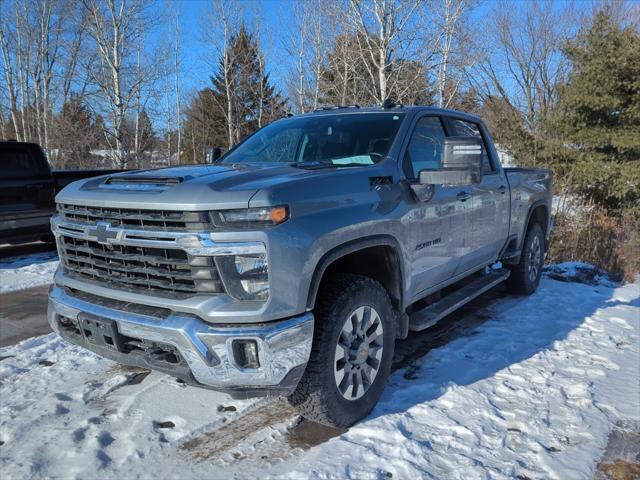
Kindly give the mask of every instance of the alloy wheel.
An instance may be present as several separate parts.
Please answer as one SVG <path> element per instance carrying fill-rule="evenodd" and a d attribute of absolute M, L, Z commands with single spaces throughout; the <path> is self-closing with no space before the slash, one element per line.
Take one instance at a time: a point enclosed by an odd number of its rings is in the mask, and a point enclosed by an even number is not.
<path fill-rule="evenodd" d="M 378 313 L 372 306 L 361 306 L 353 311 L 345 320 L 336 345 L 334 360 L 334 377 L 338 390 L 346 400 L 357 400 L 365 394 L 373 383 L 380 368 L 383 350 L 383 325 Z"/>
<path fill-rule="evenodd" d="M 541 266 L 541 262 L 542 252 L 541 244 L 539 236 L 535 235 L 532 240 L 531 245 L 529 252 L 529 263 L 528 268 L 529 280 L 534 283 L 540 271 Z"/>

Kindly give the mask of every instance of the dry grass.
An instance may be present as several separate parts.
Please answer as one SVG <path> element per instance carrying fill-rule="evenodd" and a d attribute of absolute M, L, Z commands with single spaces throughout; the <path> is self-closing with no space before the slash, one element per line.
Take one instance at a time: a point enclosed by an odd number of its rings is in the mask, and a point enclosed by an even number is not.
<path fill-rule="evenodd" d="M 552 263 L 568 261 L 581 261 L 593 264 L 605 270 L 618 279 L 632 280 L 640 271 L 640 213 L 636 210 L 629 210 L 618 216 L 596 206 L 585 204 L 556 212 L 554 232 L 547 261 Z"/>
<path fill-rule="evenodd" d="M 599 472 L 603 473 L 606 478 L 612 480 L 636 480 L 640 479 L 640 465 L 636 463 L 631 463 L 621 459 L 617 459 L 612 462 L 600 464 L 598 467 Z"/>

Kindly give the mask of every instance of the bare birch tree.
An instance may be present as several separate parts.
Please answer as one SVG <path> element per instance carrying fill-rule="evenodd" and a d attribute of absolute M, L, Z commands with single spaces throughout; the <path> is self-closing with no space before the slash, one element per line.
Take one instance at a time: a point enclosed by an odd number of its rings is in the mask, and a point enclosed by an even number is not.
<path fill-rule="evenodd" d="M 458 94 L 460 85 L 463 80 L 463 70 L 471 64 L 473 55 L 470 49 L 470 26 L 466 21 L 465 17 L 475 6 L 477 2 L 473 0 L 429 0 L 422 11 L 424 39 L 425 64 L 432 66 L 437 70 L 436 81 L 436 97 L 437 105 L 441 108 L 448 108 Z"/>
<path fill-rule="evenodd" d="M 400 70 L 397 60 L 403 57 L 403 52 L 409 52 L 414 47 L 417 36 L 417 31 L 414 24 L 415 20 L 415 14 L 419 5 L 419 0 L 350 0 L 349 19 L 359 45 L 360 54 L 371 81 L 371 93 L 378 103 L 383 103 L 389 96 L 399 78 Z M 406 57 L 412 56 L 408 53 Z"/>
<path fill-rule="evenodd" d="M 570 34 L 575 18 L 568 7 L 560 13 L 552 0 L 545 0 L 540 2 L 522 3 L 520 15 L 513 15 L 509 4 L 503 3 L 499 4 L 496 14 L 492 15 L 490 35 L 485 41 L 489 46 L 485 49 L 482 61 L 477 63 L 470 78 L 477 90 L 485 97 L 494 96 L 501 97 L 522 113 L 527 128 L 532 131 L 536 128 L 539 118 L 554 108 L 558 93 L 558 87 L 565 79 L 569 66 L 561 50 Z"/>
<path fill-rule="evenodd" d="M 283 46 L 285 53 L 293 62 L 289 79 L 289 88 L 293 95 L 293 105 L 296 111 L 303 114 L 307 108 L 308 76 L 307 62 L 306 60 L 309 48 L 308 41 L 308 33 L 310 21 L 310 13 L 309 2 L 304 1 L 294 3 L 291 13 L 293 18 L 293 26 L 288 37 L 283 38 Z M 281 4 L 282 8 L 287 8 L 289 5 Z"/>
<path fill-rule="evenodd" d="M 2 53 L 5 87 L 1 90 L 5 92 L 9 102 L 8 109 L 12 124 L 15 136 L 18 141 L 23 141 L 18 119 L 18 93 L 16 65 L 15 58 L 11 55 L 9 42 L 8 38 L 14 37 L 11 30 L 4 11 L 0 25 L 0 49 Z"/>
<path fill-rule="evenodd" d="M 138 111 L 140 106 L 136 102 L 145 82 L 149 81 L 152 70 L 149 65 L 136 68 L 136 46 L 143 44 L 152 24 L 148 12 L 149 4 L 148 0 L 82 0 L 87 14 L 87 32 L 92 41 L 99 60 L 88 68 L 92 83 L 96 86 L 109 114 L 109 125 L 106 138 L 110 146 L 114 162 L 121 167 L 127 167 L 128 155 L 125 134 L 125 121 L 130 110 Z"/>
<path fill-rule="evenodd" d="M 320 97 L 320 92 L 324 65 L 327 60 L 329 47 L 333 44 L 337 30 L 336 25 L 332 21 L 337 17 L 336 13 L 340 11 L 340 5 L 336 2 L 328 2 L 317 0 L 309 0 L 294 3 L 291 12 L 294 26 L 283 40 L 283 47 L 287 58 L 291 64 L 291 68 L 288 82 L 293 98 L 293 105 L 296 111 L 300 113 L 318 108 Z"/>
<path fill-rule="evenodd" d="M 76 60 L 82 37 L 82 22 L 77 21 L 77 7 L 71 0 L 14 0 L 10 6 L 8 2 L 0 4 L 0 51 L 2 60 L 3 80 L 4 86 L 3 91 L 15 137 L 19 140 L 37 141 L 51 154 L 50 149 L 54 111 L 61 106 L 71 85 L 70 79 L 76 75 Z"/>
<path fill-rule="evenodd" d="M 348 15 L 350 4 L 342 1 L 334 1 L 321 10 L 324 17 L 323 21 L 314 25 L 313 32 L 314 41 L 321 47 L 314 56 L 314 110 L 321 102 L 333 105 L 343 105 L 360 103 L 361 100 L 354 90 L 354 83 L 359 76 L 356 72 L 357 64 L 361 62 L 361 57 L 359 49 L 354 43 L 353 27 Z"/>
<path fill-rule="evenodd" d="M 175 114 L 176 146 L 178 161 L 180 158 L 182 147 L 182 108 L 181 103 L 180 72 L 180 41 L 179 16 L 176 12 L 176 16 L 174 22 L 174 39 L 175 39 L 173 56 L 174 76 Z M 169 164 L 171 164 L 171 153 L 169 156 Z"/>
<path fill-rule="evenodd" d="M 212 0 L 208 12 L 201 27 L 203 41 L 211 49 L 214 69 L 220 68 L 224 85 L 226 104 L 222 106 L 224 113 L 227 129 L 227 139 L 229 147 L 235 145 L 239 140 L 239 124 L 242 120 L 237 117 L 233 103 L 234 93 L 237 86 L 234 76 L 233 67 L 234 62 L 231 41 L 233 35 L 239 30 L 244 13 L 242 4 L 229 0 Z M 220 63 L 216 64 L 219 59 L 223 59 Z"/>

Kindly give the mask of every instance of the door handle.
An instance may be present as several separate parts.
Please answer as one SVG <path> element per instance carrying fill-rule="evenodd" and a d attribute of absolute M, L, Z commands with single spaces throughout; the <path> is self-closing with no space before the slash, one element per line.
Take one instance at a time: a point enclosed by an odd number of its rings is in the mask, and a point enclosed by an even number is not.
<path fill-rule="evenodd" d="M 504 194 L 506 193 L 507 189 L 508 188 L 504 185 L 500 185 L 497 190 L 498 190 L 499 193 Z"/>
<path fill-rule="evenodd" d="M 463 191 L 459 193 L 456 196 L 457 199 L 463 202 L 467 200 L 471 197 L 471 194 L 467 192 Z"/>

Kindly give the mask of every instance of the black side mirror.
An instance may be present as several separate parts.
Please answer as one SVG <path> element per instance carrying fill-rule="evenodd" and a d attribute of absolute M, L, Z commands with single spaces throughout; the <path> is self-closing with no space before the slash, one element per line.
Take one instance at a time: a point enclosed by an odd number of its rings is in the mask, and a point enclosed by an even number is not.
<path fill-rule="evenodd" d="M 205 157 L 205 163 L 210 164 L 218 163 L 216 162 L 221 158 L 222 154 L 222 149 L 219 147 L 214 147 L 207 149 Z"/>
<path fill-rule="evenodd" d="M 456 186 L 476 184 L 480 183 L 482 179 L 482 142 L 479 138 L 471 137 L 450 137 L 445 140 L 444 146 L 443 163 L 442 168 L 434 170 L 423 170 L 419 172 L 419 180 L 421 184 Z"/>

